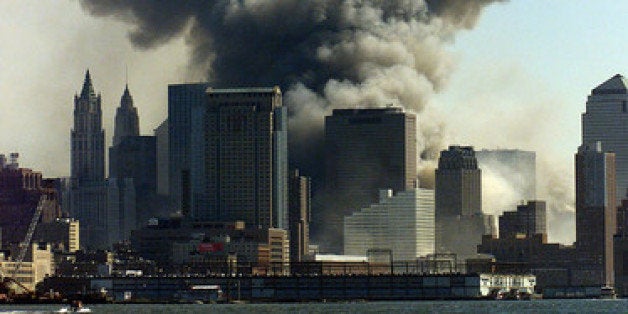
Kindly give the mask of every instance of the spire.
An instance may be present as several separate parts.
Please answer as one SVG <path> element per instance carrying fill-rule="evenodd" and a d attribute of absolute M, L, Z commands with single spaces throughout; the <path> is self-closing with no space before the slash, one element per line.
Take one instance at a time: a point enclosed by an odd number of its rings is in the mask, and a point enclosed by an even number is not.
<path fill-rule="evenodd" d="M 125 86 L 125 89 L 121 98 L 121 107 L 126 108 L 132 108 L 133 106 L 133 100 L 128 88 L 128 82 Z"/>
<path fill-rule="evenodd" d="M 86 98 L 92 95 L 95 95 L 89 71 L 89 69 L 87 69 L 81 93 L 81 98 Z"/>

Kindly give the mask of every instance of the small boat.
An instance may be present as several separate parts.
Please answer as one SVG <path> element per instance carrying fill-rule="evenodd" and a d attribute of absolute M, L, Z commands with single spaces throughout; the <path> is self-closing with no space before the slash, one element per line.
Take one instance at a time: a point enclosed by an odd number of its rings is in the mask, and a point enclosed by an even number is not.
<path fill-rule="evenodd" d="M 70 307 L 65 307 L 55 312 L 58 313 L 89 313 L 93 312 L 89 308 L 85 307 L 78 309 Z"/>
<path fill-rule="evenodd" d="M 57 313 L 92 313 L 91 309 L 88 308 L 83 306 L 82 302 L 80 300 L 77 300 L 73 301 L 70 307 L 64 307 L 57 311 Z"/>

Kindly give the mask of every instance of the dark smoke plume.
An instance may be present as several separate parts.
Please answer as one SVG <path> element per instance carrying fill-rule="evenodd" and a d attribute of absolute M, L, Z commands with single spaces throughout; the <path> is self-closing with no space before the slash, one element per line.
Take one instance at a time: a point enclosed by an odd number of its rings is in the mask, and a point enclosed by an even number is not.
<path fill-rule="evenodd" d="M 312 177 L 316 188 L 321 179 L 323 119 L 333 108 L 350 107 L 377 107 L 395 103 L 420 115 L 431 95 L 443 87 L 453 67 L 453 61 L 443 45 L 451 41 L 457 31 L 473 27 L 482 9 L 494 1 L 478 0 L 219 0 L 162 1 L 137 0 L 81 0 L 82 7 L 94 16 L 113 17 L 133 25 L 128 37 L 138 48 L 147 49 L 161 45 L 176 37 L 184 36 L 191 49 L 190 67 L 197 72 L 199 68 L 206 71 L 208 81 L 216 87 L 237 86 L 266 86 L 279 85 L 285 90 L 284 99 L 290 110 L 290 148 L 291 164 Z M 419 115 L 418 141 L 422 163 L 426 170 L 420 172 L 425 186 L 433 180 L 433 161 L 442 147 L 442 126 Z"/>
<path fill-rule="evenodd" d="M 452 62 L 442 44 L 450 40 L 457 30 L 473 27 L 483 7 L 494 1 L 446 0 L 442 1 L 400 0 L 213 0 L 168 1 L 130 0 L 81 0 L 82 7 L 92 15 L 113 17 L 133 25 L 128 37 L 138 48 L 147 49 L 161 45 L 178 36 L 184 36 L 192 50 L 190 67 L 206 69 L 208 80 L 216 86 L 265 86 L 278 84 L 287 90 L 286 101 L 291 110 L 293 126 L 291 151 L 295 164 L 315 176 L 319 171 L 310 167 L 322 163 L 305 156 L 314 156 L 308 148 L 320 141 L 322 114 L 327 113 L 334 107 L 381 106 L 392 103 L 420 113 L 429 97 L 443 86 L 451 70 Z M 440 135 L 433 132 L 434 126 L 419 120 L 423 126 L 419 137 L 424 159 L 432 159 L 441 148 Z"/>

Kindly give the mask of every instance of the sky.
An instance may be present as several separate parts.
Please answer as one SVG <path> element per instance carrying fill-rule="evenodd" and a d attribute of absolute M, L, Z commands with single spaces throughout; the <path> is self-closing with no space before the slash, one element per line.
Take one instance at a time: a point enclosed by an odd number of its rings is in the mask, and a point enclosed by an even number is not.
<path fill-rule="evenodd" d="M 628 1 L 558 0 L 554 1 L 520 0 L 493 4 L 486 8 L 473 29 L 458 32 L 446 47 L 456 61 L 445 85 L 430 99 L 422 117 L 439 122 L 439 129 L 448 144 L 472 145 L 478 148 L 515 148 L 537 151 L 537 197 L 553 201 L 557 214 L 548 221 L 550 240 L 568 243 L 575 239 L 573 224 L 573 155 L 580 143 L 580 115 L 585 109 L 586 98 L 592 89 L 617 73 L 626 74 L 628 69 L 628 41 L 624 40 L 627 26 Z M 69 176 L 69 144 L 74 94 L 80 91 L 85 71 L 89 67 L 96 92 L 100 91 L 103 99 L 103 124 L 109 146 L 113 132 L 113 118 L 127 80 L 140 116 L 141 134 L 150 134 L 167 116 L 167 84 L 200 81 L 204 75 L 187 66 L 190 51 L 183 37 L 151 49 L 134 49 L 127 37 L 130 26 L 115 19 L 93 17 L 83 11 L 77 1 L 46 0 L 0 1 L 0 153 L 20 152 L 20 166 L 42 171 L 45 177 Z"/>

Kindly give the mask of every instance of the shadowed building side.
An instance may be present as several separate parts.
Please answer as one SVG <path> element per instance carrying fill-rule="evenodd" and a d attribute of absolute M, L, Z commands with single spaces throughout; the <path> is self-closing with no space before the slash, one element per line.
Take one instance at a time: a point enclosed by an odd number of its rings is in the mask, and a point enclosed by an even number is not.
<path fill-rule="evenodd" d="M 325 117 L 325 204 L 314 213 L 314 219 L 317 241 L 323 251 L 340 253 L 343 248 L 343 231 L 344 217 L 360 209 L 378 201 L 380 189 L 391 189 L 395 191 L 404 191 L 416 187 L 417 172 L 416 116 L 398 107 L 373 109 L 335 109 L 331 116 Z"/>

